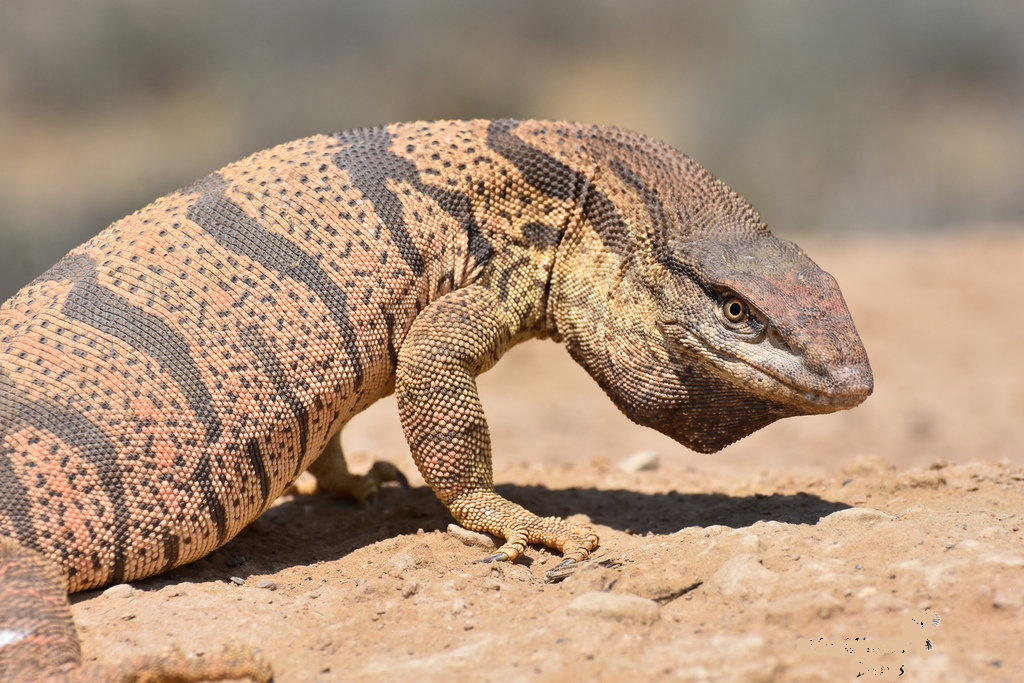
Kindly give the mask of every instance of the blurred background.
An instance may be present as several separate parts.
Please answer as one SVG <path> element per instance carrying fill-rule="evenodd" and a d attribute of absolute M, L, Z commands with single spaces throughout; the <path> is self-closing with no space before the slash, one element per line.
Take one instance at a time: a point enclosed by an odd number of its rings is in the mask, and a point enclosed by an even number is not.
<path fill-rule="evenodd" d="M 0 301 L 51 265 L 68 249 L 145 203 L 257 149 L 310 134 L 399 120 L 478 117 L 561 118 L 628 127 L 656 136 L 690 154 L 746 197 L 777 233 L 818 247 L 808 250 L 840 278 L 875 365 L 878 392 L 860 411 L 819 420 L 823 431 L 806 458 L 818 457 L 838 442 L 897 460 L 923 461 L 935 457 L 1021 457 L 1019 416 L 1024 410 L 1015 297 L 1024 284 L 1018 262 L 1024 201 L 1024 4 L 1014 0 L 912 0 L 882 3 L 835 0 L 778 0 L 767 2 L 650 0 L 423 2 L 404 0 L 348 3 L 331 0 L 132 0 L 4 0 L 0 5 Z M 808 423 L 777 429 L 774 442 L 746 440 L 737 452 L 741 458 L 805 437 Z M 521 425 L 596 419 L 547 409 L 508 425 L 510 449 Z M 641 438 L 630 434 L 615 448 L 628 451 Z M 934 448 L 904 452 L 925 440 Z"/>
<path fill-rule="evenodd" d="M 256 149 L 310 134 L 398 120 L 478 117 L 561 118 L 628 127 L 656 136 L 689 153 L 747 197 L 778 231 L 933 231 L 1020 220 L 1024 212 L 1024 5 L 1014 0 L 925 0 L 884 3 L 802 0 L 766 2 L 593 1 L 371 2 L 240 0 L 114 1 L 5 0 L 0 6 L 0 294 L 3 299 L 70 248 L 126 213 Z"/>

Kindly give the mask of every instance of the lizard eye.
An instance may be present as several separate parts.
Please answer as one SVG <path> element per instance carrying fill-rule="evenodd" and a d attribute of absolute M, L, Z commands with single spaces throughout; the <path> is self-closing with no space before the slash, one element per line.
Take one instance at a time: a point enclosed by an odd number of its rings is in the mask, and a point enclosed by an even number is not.
<path fill-rule="evenodd" d="M 743 300 L 735 296 L 728 296 L 724 301 L 722 305 L 722 310 L 725 317 L 728 322 L 736 324 L 744 322 L 749 317 L 749 307 Z"/>

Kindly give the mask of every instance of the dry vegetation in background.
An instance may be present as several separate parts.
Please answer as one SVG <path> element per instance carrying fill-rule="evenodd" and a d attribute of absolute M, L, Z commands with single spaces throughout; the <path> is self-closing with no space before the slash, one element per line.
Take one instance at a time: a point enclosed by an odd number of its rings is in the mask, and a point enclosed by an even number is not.
<path fill-rule="evenodd" d="M 919 0 L 885 4 L 798 0 L 777 3 L 719 2 L 422 2 L 399 0 L 365 3 L 182 0 L 174 3 L 97 0 L 87 3 L 5 0 L 0 6 L 0 294 L 4 299 L 76 244 L 126 213 L 252 151 L 300 136 L 396 120 L 477 117 L 561 118 L 624 126 L 659 137 L 692 155 L 746 196 L 781 233 L 807 230 L 837 235 L 858 231 L 928 231 L 1019 220 L 1024 211 L 1024 8 L 1011 0 Z"/>

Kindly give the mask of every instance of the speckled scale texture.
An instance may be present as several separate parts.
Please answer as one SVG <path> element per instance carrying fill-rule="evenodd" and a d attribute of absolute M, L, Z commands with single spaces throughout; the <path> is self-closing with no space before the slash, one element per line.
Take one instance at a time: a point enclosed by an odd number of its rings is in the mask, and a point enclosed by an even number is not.
<path fill-rule="evenodd" d="M 583 560 L 599 542 L 594 532 L 553 517 L 541 519 L 493 493 L 489 433 L 473 379 L 512 345 L 533 336 L 560 339 L 628 416 L 700 450 L 714 450 L 782 416 L 850 407 L 871 393 L 870 367 L 836 284 L 796 247 L 773 237 L 744 200 L 680 152 L 632 132 L 564 122 L 480 120 L 398 124 L 316 136 L 267 149 L 226 167 L 122 219 L 70 254 L 0 307 L 0 575 L 41 561 L 50 567 L 50 584 L 0 583 L 0 594 L 66 601 L 55 576 L 75 591 L 148 576 L 202 557 L 254 520 L 306 468 L 362 498 L 393 473 L 374 479 L 349 476 L 335 440 L 344 422 L 382 396 L 396 391 L 404 430 L 423 476 L 460 523 L 507 539 L 495 558 L 514 559 L 532 542 L 559 548 L 570 560 Z M 45 671 L 63 671 L 77 662 L 77 642 L 66 610 L 25 625 L 28 601 L 11 599 L 0 610 L 0 675 L 33 673 L 14 646 L 56 626 L 71 653 Z M 741 323 L 723 318 L 723 301 L 739 296 L 746 316 Z"/>

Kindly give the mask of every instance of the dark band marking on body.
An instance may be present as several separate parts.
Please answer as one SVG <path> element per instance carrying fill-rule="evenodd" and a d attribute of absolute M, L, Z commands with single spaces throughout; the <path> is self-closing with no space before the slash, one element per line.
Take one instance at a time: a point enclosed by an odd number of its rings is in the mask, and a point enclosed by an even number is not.
<path fill-rule="evenodd" d="M 260 484 L 261 498 L 261 507 L 267 503 L 269 497 L 270 483 L 262 450 L 258 439 L 254 437 L 247 440 L 244 447 L 245 454 Z M 301 464 L 303 459 L 300 457 L 298 460 L 301 474 Z"/>
<path fill-rule="evenodd" d="M 173 568 L 177 565 L 180 554 L 180 540 L 177 533 L 172 531 L 168 531 L 163 536 L 163 556 L 164 561 L 162 567 L 157 573 L 163 573 Z"/>
<path fill-rule="evenodd" d="M 260 332 L 257 325 L 237 327 L 242 342 L 256 357 L 260 365 L 258 369 L 269 378 L 276 392 L 289 408 L 298 427 L 300 437 L 299 452 L 300 456 L 296 460 L 296 470 L 293 474 L 293 479 L 302 473 L 302 455 L 309 451 L 309 411 L 293 390 L 288 373 L 270 344 Z M 248 442 L 246 448 L 254 467 L 259 477 L 264 504 L 269 493 L 269 481 L 258 443 L 255 444 L 256 450 L 252 451 Z M 254 453 L 258 458 L 258 462 L 253 460 Z"/>
<path fill-rule="evenodd" d="M 109 501 L 108 515 L 110 522 L 107 526 L 113 533 L 112 545 L 113 559 L 111 566 L 106 567 L 108 583 L 124 582 L 126 564 L 125 553 L 133 526 L 130 511 L 125 495 L 125 483 L 119 474 L 125 470 L 117 463 L 120 453 L 115 444 L 100 427 L 73 406 L 50 398 L 36 395 L 28 396 L 0 369 L 0 394 L 6 398 L 0 406 L 0 421 L 7 429 L 28 427 L 56 436 L 58 440 L 78 450 L 82 457 L 91 467 Z M 21 512 L 15 519 L 30 520 L 27 510 L 16 506 L 27 504 L 27 490 L 21 491 L 22 496 L 19 501 L 19 489 L 8 490 L 4 489 L 4 510 Z M 19 482 L 7 457 L 0 453 L 0 482 Z M 41 550 L 30 530 L 22 529 L 20 523 L 16 528 L 20 541 L 33 548 Z M 27 538 L 19 536 L 28 531 Z M 105 547 L 102 543 L 93 547 Z"/>
<path fill-rule="evenodd" d="M 0 506 L 0 528 L 13 530 L 14 536 L 18 542 L 29 547 L 39 548 L 34 541 L 36 536 L 31 520 L 32 505 L 28 495 L 28 487 L 22 483 L 9 459 L 13 449 L 5 448 L 0 451 L 0 480 L 2 487 L 0 494 L 3 498 L 3 506 Z M 4 425 L 10 425 L 8 413 L 12 406 L 9 402 L 5 401 L 0 404 L 0 419 Z M 0 443 L 6 436 L 0 433 Z"/>
<path fill-rule="evenodd" d="M 69 281 L 73 284 L 60 311 L 70 319 L 87 325 L 121 341 L 133 349 L 138 349 L 157 361 L 161 371 L 172 377 L 184 395 L 190 408 L 204 426 L 206 444 L 213 444 L 221 435 L 223 426 L 213 406 L 212 398 L 203 380 L 202 375 L 192 356 L 189 345 L 183 336 L 165 321 L 130 302 L 116 292 L 100 284 L 94 258 L 81 254 L 70 254 L 36 281 Z"/>
<path fill-rule="evenodd" d="M 383 126 L 334 133 L 334 137 L 344 146 L 334 156 L 335 165 L 349 173 L 353 184 L 372 203 L 377 214 L 384 222 L 401 255 L 416 276 L 421 275 L 425 267 L 423 258 L 413 242 L 404 218 L 404 211 L 400 199 L 386 184 L 388 179 L 408 183 L 418 192 L 430 197 L 443 210 L 459 223 L 467 237 L 468 249 L 478 267 L 490 260 L 493 248 L 482 234 L 474 218 L 471 199 L 462 192 L 424 183 L 414 162 L 393 153 L 390 148 L 392 134 Z M 366 159 L 373 159 L 375 163 L 367 164 Z"/>
<path fill-rule="evenodd" d="M 640 196 L 646 209 L 650 223 L 648 231 L 653 245 L 656 258 L 665 265 L 674 265 L 681 266 L 673 256 L 669 239 L 671 234 L 678 234 L 679 230 L 674 227 L 675 223 L 656 189 L 651 187 L 641 178 L 637 172 L 619 158 L 614 157 L 609 161 L 609 166 L 620 179 Z"/>
<path fill-rule="evenodd" d="M 329 311 L 337 327 L 355 378 L 355 388 L 359 389 L 363 380 L 363 369 L 354 327 L 350 319 L 346 293 L 335 283 L 321 266 L 319 261 L 283 235 L 268 230 L 224 193 L 229 183 L 217 172 L 181 190 L 182 194 L 200 193 L 199 197 L 189 208 L 187 217 L 217 241 L 223 247 L 268 269 L 300 282 L 317 295 Z"/>
<path fill-rule="evenodd" d="M 396 336 L 396 318 L 394 314 L 391 310 L 384 309 L 382 312 L 388 334 L 386 335 L 387 341 L 387 350 L 389 362 L 389 369 L 392 374 L 398 364 L 398 353 L 397 346 L 400 342 Z"/>
<path fill-rule="evenodd" d="M 171 376 L 180 387 L 190 407 L 206 429 L 206 444 L 213 445 L 221 435 L 223 426 L 213 407 L 212 398 L 195 363 L 185 338 L 163 320 L 132 304 L 115 292 L 100 285 L 94 259 L 81 254 L 71 254 L 38 279 L 74 282 L 61 310 L 70 319 L 78 321 L 116 338 L 154 358 L 163 372 Z M 200 486 L 202 496 L 221 540 L 226 536 L 226 515 L 223 506 L 212 486 Z M 198 461 L 194 475 L 197 482 L 208 481 L 212 470 L 211 461 L 205 449 L 199 449 Z M 67 442 L 76 445 L 87 443 L 82 436 L 71 432 Z M 115 451 L 112 443 L 107 457 L 114 458 Z M 117 469 L 105 466 L 104 471 Z"/>
<path fill-rule="evenodd" d="M 517 168 L 526 180 L 545 195 L 561 200 L 575 199 L 582 205 L 583 215 L 592 225 L 607 247 L 620 256 L 626 256 L 631 250 L 629 233 L 614 204 L 582 173 L 574 170 L 548 153 L 527 143 L 511 132 L 521 124 L 517 119 L 492 120 L 488 126 L 486 140 L 489 147 Z"/>
<path fill-rule="evenodd" d="M 558 243 L 559 231 L 554 227 L 548 224 L 540 222 L 531 222 L 522 226 L 521 231 L 528 243 L 538 249 L 543 250 L 549 249 L 553 247 Z"/>

